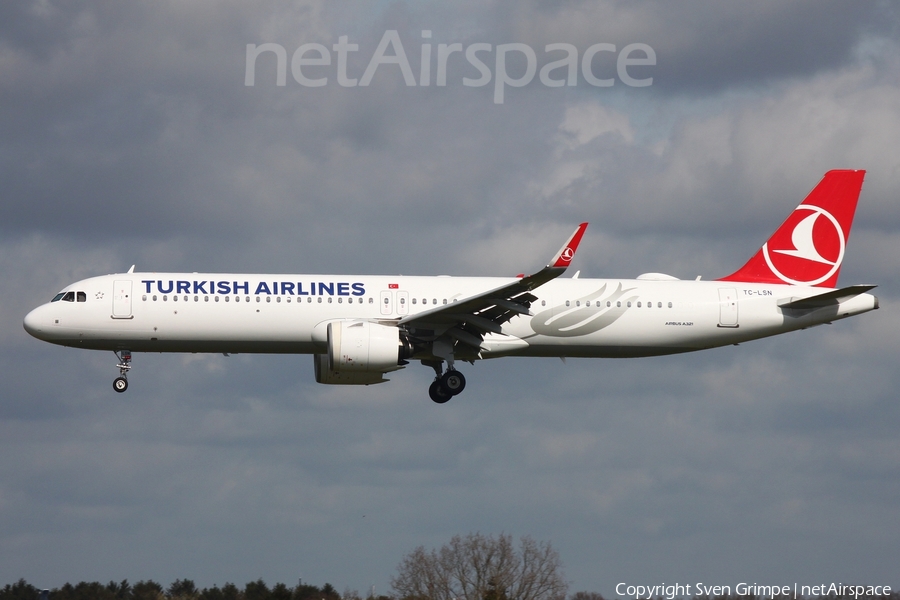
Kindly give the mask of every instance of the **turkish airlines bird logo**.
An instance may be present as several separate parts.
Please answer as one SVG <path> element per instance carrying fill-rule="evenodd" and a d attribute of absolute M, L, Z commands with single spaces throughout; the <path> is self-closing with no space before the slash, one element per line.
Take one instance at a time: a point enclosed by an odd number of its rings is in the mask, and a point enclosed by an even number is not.
<path fill-rule="evenodd" d="M 763 252 L 767 265 L 778 278 L 787 283 L 797 285 L 816 285 L 825 281 L 837 272 L 843 260 L 846 240 L 839 223 L 834 216 L 820 207 L 809 205 L 800 205 L 794 212 L 785 224 L 763 247 Z"/>
<path fill-rule="evenodd" d="M 573 259 L 575 252 L 571 247 L 566 247 L 561 254 L 560 257 L 564 262 L 569 262 Z"/>

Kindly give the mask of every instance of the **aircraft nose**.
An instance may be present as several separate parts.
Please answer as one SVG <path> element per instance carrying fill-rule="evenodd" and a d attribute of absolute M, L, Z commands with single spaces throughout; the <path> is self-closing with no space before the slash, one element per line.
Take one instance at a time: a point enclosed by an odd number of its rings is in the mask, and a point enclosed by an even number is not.
<path fill-rule="evenodd" d="M 34 337 L 39 338 L 43 327 L 43 320 L 41 316 L 41 307 L 38 307 L 27 314 L 24 319 L 23 324 L 25 330 Z"/>

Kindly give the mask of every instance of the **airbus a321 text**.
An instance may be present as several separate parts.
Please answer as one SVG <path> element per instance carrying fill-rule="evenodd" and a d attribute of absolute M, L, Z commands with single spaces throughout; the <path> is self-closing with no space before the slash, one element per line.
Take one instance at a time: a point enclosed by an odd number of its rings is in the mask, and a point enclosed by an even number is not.
<path fill-rule="evenodd" d="M 871 285 L 836 286 L 865 172 L 861 170 L 831 170 L 743 268 L 716 281 L 684 280 L 654 272 L 631 279 L 560 278 L 570 265 L 588 224 L 583 222 L 541 271 L 515 278 L 158 273 L 123 272 L 74 282 L 24 318 L 24 328 L 34 337 L 57 345 L 116 352 L 120 374 L 112 386 L 118 392 L 126 391 L 133 352 L 270 353 L 312 354 L 316 382 L 343 385 L 365 385 L 386 382 L 385 375 L 416 359 L 436 372 L 428 395 L 440 404 L 463 391 L 467 380 L 457 368 L 458 363 L 505 356 L 569 357 L 638 357 L 673 354 L 729 345 L 831 322 L 879 308 Z"/>

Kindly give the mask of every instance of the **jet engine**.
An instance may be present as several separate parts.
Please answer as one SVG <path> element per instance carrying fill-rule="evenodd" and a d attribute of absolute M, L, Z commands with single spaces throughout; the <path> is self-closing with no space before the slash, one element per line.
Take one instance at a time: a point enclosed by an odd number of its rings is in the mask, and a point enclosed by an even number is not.
<path fill-rule="evenodd" d="M 327 327 L 327 354 L 314 355 L 316 382 L 328 384 L 366 385 L 388 381 L 382 377 L 385 373 L 403 368 L 412 352 L 411 345 L 402 337 L 399 328 L 365 321 L 346 320 L 330 322 Z"/>

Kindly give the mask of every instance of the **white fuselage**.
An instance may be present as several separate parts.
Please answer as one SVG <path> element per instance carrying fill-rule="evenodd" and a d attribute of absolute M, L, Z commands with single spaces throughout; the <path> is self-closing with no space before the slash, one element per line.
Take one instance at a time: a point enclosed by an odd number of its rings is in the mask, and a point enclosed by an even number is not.
<path fill-rule="evenodd" d="M 73 300 L 59 299 L 36 308 L 25 318 L 25 328 L 35 337 L 57 344 L 88 349 L 148 352 L 293 353 L 316 354 L 325 352 L 328 322 L 353 319 L 393 324 L 402 318 L 508 284 L 512 278 L 162 273 L 127 273 L 90 278 L 68 286 L 61 294 L 75 292 Z M 502 333 L 489 333 L 483 340 L 481 358 L 501 356 L 628 357 L 670 354 L 733 344 L 837 320 L 877 308 L 877 298 L 867 293 L 815 310 L 782 309 L 779 304 L 823 293 L 823 288 L 715 281 L 588 279 L 558 278 L 535 290 L 530 316 L 521 315 L 502 325 Z"/>

